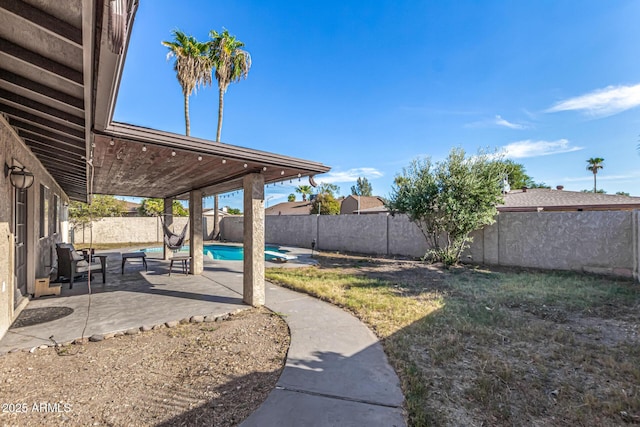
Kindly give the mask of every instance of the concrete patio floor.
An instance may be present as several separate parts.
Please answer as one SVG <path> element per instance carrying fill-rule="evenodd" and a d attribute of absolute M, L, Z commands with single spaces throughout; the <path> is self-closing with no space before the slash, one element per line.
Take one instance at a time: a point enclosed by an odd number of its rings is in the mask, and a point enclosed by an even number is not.
<path fill-rule="evenodd" d="M 64 343 L 83 337 L 87 338 L 95 334 L 106 334 L 146 326 L 152 326 L 175 320 L 188 319 L 193 316 L 219 316 L 250 307 L 242 302 L 242 262 L 214 260 L 205 257 L 205 274 L 197 276 L 182 274 L 180 263 L 174 263 L 173 270 L 169 277 L 169 261 L 161 260 L 161 253 L 151 254 L 147 257 L 148 271 L 145 270 L 140 259 L 128 260 L 121 275 L 121 255 L 125 250 L 95 251 L 101 255 L 108 255 L 106 284 L 102 283 L 102 273 L 94 273 L 89 296 L 87 280 L 77 280 L 71 290 L 68 283 L 63 283 L 60 296 L 44 296 L 30 301 L 25 310 L 53 307 L 63 307 L 74 310 L 71 314 L 59 319 L 31 326 L 10 329 L 0 342 L 0 354 L 16 349 L 26 349 L 45 344 Z M 311 259 L 303 250 L 294 250 L 301 261 L 287 263 L 287 267 L 308 265 Z M 266 262 L 266 266 L 281 266 L 285 264 Z"/>
<path fill-rule="evenodd" d="M 373 333 L 356 318 L 342 309 L 309 296 L 266 283 L 266 307 L 283 315 L 291 333 L 291 342 L 284 369 L 274 389 L 260 408 L 241 424 L 246 427 L 268 425 L 291 426 L 341 426 L 345 425 L 404 426 L 403 398 L 398 378 L 388 362 L 381 345 Z M 107 283 L 103 285 L 101 274 L 96 274 L 92 283 L 91 307 L 88 315 L 89 296 L 86 282 L 77 282 L 71 291 L 66 283 L 59 297 L 43 297 L 30 302 L 26 309 L 61 306 L 72 308 L 74 313 L 61 319 L 32 326 L 10 329 L 0 342 L 0 354 L 16 348 L 25 349 L 52 343 L 51 336 L 59 344 L 95 334 L 104 334 L 189 318 L 194 315 L 215 317 L 249 307 L 242 302 L 242 262 L 205 259 L 203 274 L 198 276 L 180 274 L 175 264 L 173 274 L 168 277 L 169 262 L 149 256 L 146 273 L 139 259 L 126 264 L 124 276 L 120 274 L 120 252 L 110 252 L 108 260 Z M 307 265 L 314 262 L 308 253 L 298 253 L 299 261 L 284 264 L 267 262 L 267 267 L 276 266 L 290 268 Z"/>

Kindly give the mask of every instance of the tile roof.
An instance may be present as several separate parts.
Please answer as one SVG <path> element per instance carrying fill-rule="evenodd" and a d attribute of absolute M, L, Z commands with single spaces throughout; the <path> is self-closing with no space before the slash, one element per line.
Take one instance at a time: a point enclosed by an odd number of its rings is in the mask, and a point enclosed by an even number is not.
<path fill-rule="evenodd" d="M 311 213 L 312 203 L 309 201 L 299 201 L 297 202 L 283 202 L 267 208 L 265 210 L 265 215 L 308 215 Z"/>
<path fill-rule="evenodd" d="M 526 191 L 522 190 L 513 190 L 506 194 L 504 204 L 498 205 L 498 211 L 531 211 L 544 210 L 548 211 L 577 210 L 625 210 L 640 209 L 640 197 L 579 192 L 553 189 L 527 189 Z"/>

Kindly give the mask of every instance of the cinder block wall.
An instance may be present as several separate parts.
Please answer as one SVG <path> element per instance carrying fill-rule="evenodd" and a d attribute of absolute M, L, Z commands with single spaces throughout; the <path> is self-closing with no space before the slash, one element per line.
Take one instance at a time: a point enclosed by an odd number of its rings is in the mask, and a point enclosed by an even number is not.
<path fill-rule="evenodd" d="M 638 214 L 631 211 L 588 211 L 584 212 L 542 212 L 502 213 L 496 217 L 496 223 L 474 234 L 475 239 L 470 252 L 474 261 L 489 264 L 529 267 L 548 269 L 573 270 L 629 276 L 634 272 L 634 249 L 637 245 L 638 237 L 633 225 L 633 219 Z"/>
<path fill-rule="evenodd" d="M 94 243 L 135 243 L 162 242 L 164 238 L 162 225 L 158 217 L 108 217 L 106 218 L 101 218 L 93 222 L 92 226 L 76 227 L 73 231 L 73 244 L 79 244 L 88 245 L 91 240 Z M 213 230 L 213 217 L 204 216 L 203 219 L 203 239 L 209 239 Z M 183 228 L 188 221 L 188 217 L 174 217 L 173 223 L 170 227 L 174 233 L 178 234 L 182 232 Z M 187 237 L 190 229 L 187 226 Z"/>
<path fill-rule="evenodd" d="M 473 242 L 463 257 L 463 261 L 494 265 L 517 266 L 549 269 L 583 271 L 624 276 L 636 276 L 640 262 L 640 248 L 639 244 L 640 216 L 637 211 L 588 211 L 584 212 L 531 212 L 519 213 L 505 212 L 498 215 L 494 224 L 472 233 Z M 265 227 L 266 242 L 270 243 L 311 248 L 311 242 L 315 239 L 317 248 L 321 250 L 422 257 L 430 247 L 417 226 L 404 215 L 385 215 L 291 216 L 266 216 Z M 221 222 L 222 238 L 228 241 L 242 242 L 242 217 L 227 217 Z"/>

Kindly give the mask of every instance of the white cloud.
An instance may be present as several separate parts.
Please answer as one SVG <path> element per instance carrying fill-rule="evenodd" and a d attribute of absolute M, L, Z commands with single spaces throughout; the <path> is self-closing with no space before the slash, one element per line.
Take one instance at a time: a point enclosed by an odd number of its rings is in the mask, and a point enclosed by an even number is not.
<path fill-rule="evenodd" d="M 503 147 L 504 152 L 506 157 L 513 158 L 520 158 L 533 157 L 556 154 L 576 151 L 584 149 L 583 147 L 571 146 L 567 139 L 562 139 L 555 141 L 546 141 L 542 140 L 538 141 L 526 140 L 514 142 Z"/>
<path fill-rule="evenodd" d="M 363 167 L 365 168 L 355 168 L 344 171 L 333 171 L 315 178 L 318 183 L 348 183 L 355 182 L 358 177 L 365 177 L 368 179 L 375 179 L 383 176 L 383 173 L 374 168 Z"/>
<path fill-rule="evenodd" d="M 495 126 L 505 127 L 511 129 L 515 129 L 519 130 L 531 128 L 528 124 L 525 124 L 510 122 L 499 115 L 496 115 L 494 119 L 483 120 L 466 124 L 465 127 L 472 128 L 492 127 Z"/>
<path fill-rule="evenodd" d="M 609 86 L 603 89 L 596 90 L 587 94 L 561 101 L 545 111 L 551 113 L 556 112 L 577 110 L 582 111 L 589 115 L 597 117 L 603 117 L 613 115 L 640 105 L 640 84 L 632 86 Z"/>
<path fill-rule="evenodd" d="M 527 127 L 526 125 L 514 123 L 510 122 L 505 119 L 503 119 L 500 115 L 496 115 L 495 119 L 495 123 L 496 125 L 506 127 L 512 129 L 526 129 Z"/>

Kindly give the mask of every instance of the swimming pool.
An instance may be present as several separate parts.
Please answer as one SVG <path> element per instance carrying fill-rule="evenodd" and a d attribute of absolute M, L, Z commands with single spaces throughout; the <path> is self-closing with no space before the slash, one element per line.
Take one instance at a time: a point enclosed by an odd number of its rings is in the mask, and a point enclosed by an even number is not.
<path fill-rule="evenodd" d="M 226 260 L 239 261 L 243 260 L 243 246 L 212 244 L 204 244 L 203 249 L 204 255 L 216 260 Z M 269 245 L 265 246 L 265 251 L 275 252 L 284 254 L 288 252 L 288 251 L 282 249 L 278 246 Z M 147 253 L 157 253 L 162 252 L 163 248 L 161 247 L 154 247 L 152 248 L 140 249 Z M 179 252 L 184 253 L 189 253 L 189 246 L 185 244 Z M 265 254 L 265 260 L 270 261 L 274 259 L 274 255 Z"/>

